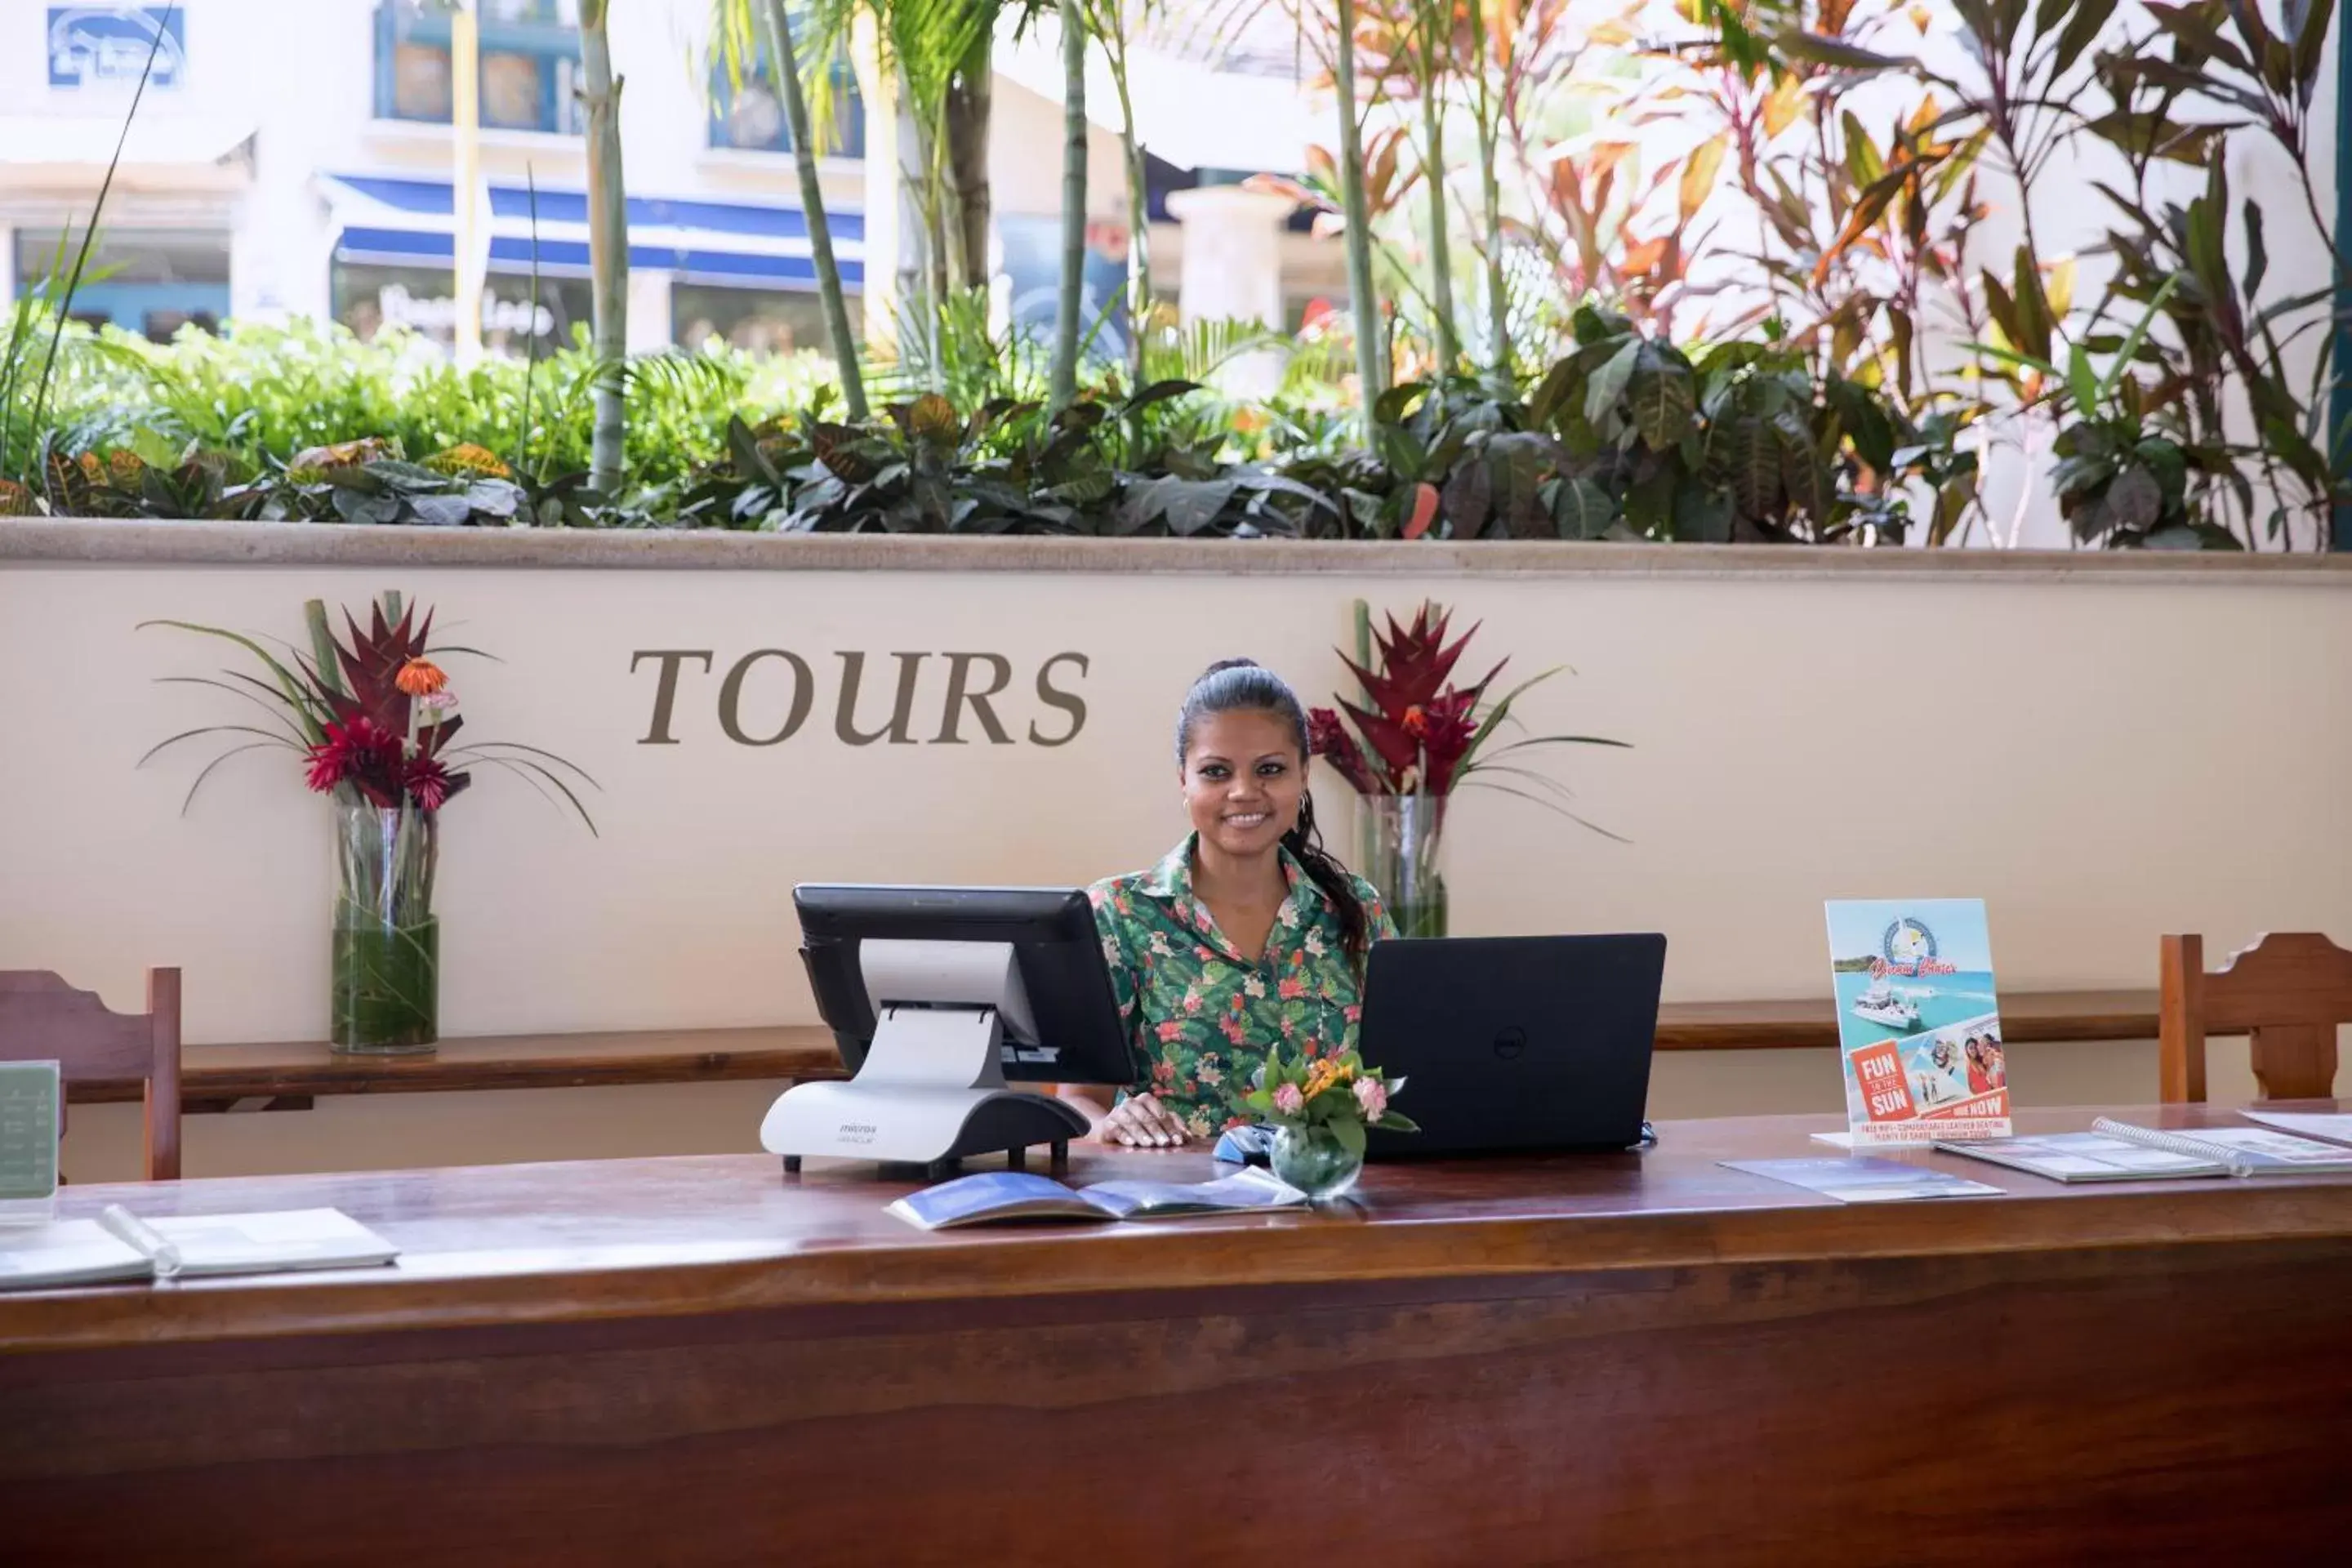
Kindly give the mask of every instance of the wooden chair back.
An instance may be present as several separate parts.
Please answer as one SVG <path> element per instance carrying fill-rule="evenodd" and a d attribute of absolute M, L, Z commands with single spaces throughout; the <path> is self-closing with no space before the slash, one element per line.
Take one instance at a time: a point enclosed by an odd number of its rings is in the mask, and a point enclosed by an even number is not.
<path fill-rule="evenodd" d="M 144 1089 L 146 1179 L 174 1180 L 181 1174 L 181 972 L 176 967 L 148 970 L 148 1011 L 129 1016 L 111 1012 L 96 994 L 74 989 L 53 972 L 0 970 L 0 1059 L 57 1059 L 65 1083 L 142 1081 Z"/>
<path fill-rule="evenodd" d="M 2337 1068 L 2337 1026 L 2352 1020 L 2352 954 L 2320 933 L 2264 934 L 2210 973 L 2204 967 L 2202 939 L 2197 934 L 2163 936 L 2160 953 L 2160 1094 L 2165 1103 L 2200 1102 L 2207 1099 L 2205 1039 L 2210 1035 L 2250 1037 L 2252 1071 L 2264 1100 L 2330 1098 Z"/>

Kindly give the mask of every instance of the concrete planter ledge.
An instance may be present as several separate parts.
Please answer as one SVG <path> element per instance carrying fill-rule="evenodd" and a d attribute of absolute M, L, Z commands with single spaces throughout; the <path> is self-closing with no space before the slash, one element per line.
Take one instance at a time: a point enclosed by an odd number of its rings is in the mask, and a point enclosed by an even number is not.
<path fill-rule="evenodd" d="M 1600 577 L 1649 579 L 1901 579 L 1954 581 L 2266 582 L 2314 585 L 2352 585 L 2352 555 L 1825 548 L 1807 546 L 1532 542 L 1467 543 L 1071 539 L 1040 536 L 984 537 L 746 534 L 712 531 L 504 530 L 69 519 L 0 519 L 0 563 L 232 565 L 236 566 L 692 570 L 1239 575 L 1311 574 L 1423 578 Z"/>

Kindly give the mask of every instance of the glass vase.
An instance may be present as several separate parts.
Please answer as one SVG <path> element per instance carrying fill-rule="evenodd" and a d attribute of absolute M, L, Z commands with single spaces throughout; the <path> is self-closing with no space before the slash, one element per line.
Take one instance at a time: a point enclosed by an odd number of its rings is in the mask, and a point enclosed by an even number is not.
<path fill-rule="evenodd" d="M 331 1047 L 349 1054 L 399 1055 L 431 1052 L 437 1042 L 438 930 L 431 906 L 437 858 L 437 814 L 412 805 L 389 809 L 339 800 L 336 805 L 338 883 L 332 935 Z"/>
<path fill-rule="evenodd" d="M 1276 1178 L 1318 1203 L 1339 1199 L 1355 1187 L 1364 1160 L 1360 1150 L 1350 1150 L 1325 1128 L 1279 1127 L 1269 1159 L 1269 1169 Z"/>
<path fill-rule="evenodd" d="M 1448 933 L 1448 898 L 1439 859 L 1447 796 L 1443 795 L 1373 795 L 1360 796 L 1358 871 L 1377 889 L 1401 937 L 1443 937 Z"/>

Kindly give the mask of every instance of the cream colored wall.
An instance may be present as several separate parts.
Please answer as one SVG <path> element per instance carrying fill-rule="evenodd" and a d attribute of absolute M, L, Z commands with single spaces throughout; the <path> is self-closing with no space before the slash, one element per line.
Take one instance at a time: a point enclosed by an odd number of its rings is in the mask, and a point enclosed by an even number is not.
<path fill-rule="evenodd" d="M 306 596 L 352 602 L 395 585 L 437 605 L 448 636 L 499 653 L 499 665 L 453 659 L 472 733 L 552 747 L 600 778 L 595 839 L 509 778 L 489 773 L 446 815 L 442 885 L 445 1033 L 741 1024 L 809 1019 L 788 893 L 799 879 L 1076 882 L 1148 862 L 1182 830 L 1167 729 L 1186 681 L 1210 658 L 1245 652 L 1287 673 L 1311 700 L 1337 686 L 1349 599 L 1402 607 L 1427 590 L 1483 624 L 1474 650 L 1522 670 L 1574 666 L 1526 701 L 1531 726 L 1623 737 L 1634 750 L 1566 753 L 1558 768 L 1619 846 L 1502 795 L 1461 798 L 1449 852 L 1458 931 L 1664 930 L 1670 998 L 1812 995 L 1822 986 L 1822 898 L 1979 893 L 1990 901 L 2001 983 L 2010 988 L 2152 984 L 2157 934 L 2200 929 L 2223 948 L 2264 928 L 2352 931 L 2352 849 L 2339 805 L 2352 771 L 2352 605 L 2338 579 L 2217 575 L 2209 581 L 1759 575 L 1382 577 L 58 565 L 0 563 L 0 967 L 56 968 L 129 1005 L 150 963 L 184 967 L 189 1041 L 315 1038 L 325 1009 L 326 816 L 288 757 L 237 758 L 179 816 L 200 748 L 133 765 L 153 742 L 196 723 L 243 721 L 232 698 L 155 679 L 219 668 L 214 646 L 136 623 L 165 616 L 291 637 Z M 337 1100 L 311 1112 L 194 1120 L 191 1173 L 753 1146 L 759 1085 Z M 926 660 L 913 745 L 849 748 L 831 732 L 841 650 L 869 655 L 868 726 L 894 651 L 992 651 L 1013 663 L 1007 726 L 1060 731 L 1063 718 L 1022 695 L 1045 658 L 1085 653 L 1086 727 L 1066 747 L 934 744 L 944 672 Z M 770 750 L 730 743 L 712 713 L 719 673 L 682 684 L 673 746 L 644 746 L 654 672 L 628 672 L 633 649 L 712 648 L 719 668 L 761 647 L 800 652 L 822 683 L 805 730 Z M 1835 1081 L 1819 1053 L 1662 1058 L 1656 1114 L 1835 1107 Z M 2027 1101 L 2150 1098 L 2150 1047 L 2021 1047 L 2013 1065 Z M 136 1109 L 78 1110 L 74 1173 L 126 1171 Z M 748 688 L 745 726 L 783 709 L 772 660 Z"/>

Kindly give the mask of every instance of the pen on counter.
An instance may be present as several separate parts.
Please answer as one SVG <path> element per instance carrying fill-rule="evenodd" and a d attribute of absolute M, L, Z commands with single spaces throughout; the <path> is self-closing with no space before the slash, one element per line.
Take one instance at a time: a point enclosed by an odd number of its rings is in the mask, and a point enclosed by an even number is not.
<path fill-rule="evenodd" d="M 100 1215 L 98 1224 L 154 1261 L 157 1278 L 167 1278 L 180 1271 L 183 1260 L 177 1246 L 120 1205 L 109 1205 Z"/>

